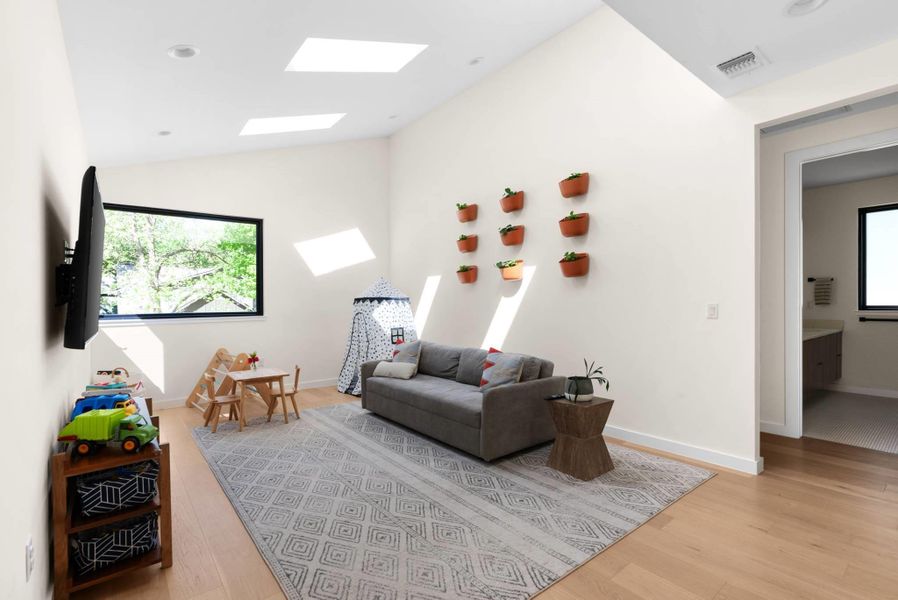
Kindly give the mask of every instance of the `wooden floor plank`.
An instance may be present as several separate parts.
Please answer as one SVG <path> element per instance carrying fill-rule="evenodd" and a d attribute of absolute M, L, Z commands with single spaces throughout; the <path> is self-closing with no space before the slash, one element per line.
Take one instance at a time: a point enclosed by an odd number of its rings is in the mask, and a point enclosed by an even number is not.
<path fill-rule="evenodd" d="M 789 600 L 800 598 L 819 600 L 894 600 L 898 582 L 894 565 L 898 564 L 898 456 L 816 440 L 795 440 L 762 434 L 766 472 L 756 478 L 680 458 L 720 473 L 609 549 L 578 568 L 539 595 L 539 600 L 646 600 L 652 598 L 702 600 Z M 74 596 L 78 598 L 112 598 L 176 600 L 277 600 L 284 596 L 191 437 L 191 429 L 202 424 L 199 411 L 179 408 L 160 411 L 163 435 L 172 448 L 175 567 L 163 571 L 153 567 Z M 301 390 L 298 401 L 303 409 L 355 400 L 332 389 Z M 248 412 L 250 417 L 264 414 L 261 405 L 253 404 Z"/>

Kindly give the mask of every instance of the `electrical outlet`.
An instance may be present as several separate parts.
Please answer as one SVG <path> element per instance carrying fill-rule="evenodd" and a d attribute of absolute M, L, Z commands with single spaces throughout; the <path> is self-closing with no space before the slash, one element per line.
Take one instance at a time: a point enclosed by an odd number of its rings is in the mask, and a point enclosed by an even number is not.
<path fill-rule="evenodd" d="M 714 320 L 718 319 L 719 311 L 719 304 L 707 304 L 706 318 Z"/>
<path fill-rule="evenodd" d="M 26 583 L 30 580 L 35 563 L 33 541 L 30 535 L 26 543 L 25 549 Z"/>

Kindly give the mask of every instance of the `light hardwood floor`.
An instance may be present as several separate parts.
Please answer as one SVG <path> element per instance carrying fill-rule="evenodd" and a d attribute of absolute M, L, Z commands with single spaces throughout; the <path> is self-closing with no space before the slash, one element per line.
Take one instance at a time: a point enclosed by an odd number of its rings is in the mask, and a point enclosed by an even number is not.
<path fill-rule="evenodd" d="M 729 472 L 705 465 L 720 474 L 539 595 L 540 600 L 646 599 L 769 600 L 784 599 L 855 600 L 898 599 L 898 456 L 808 439 L 796 440 L 764 435 L 761 442 L 767 471 L 758 478 Z M 242 600 L 283 598 L 282 593 L 191 438 L 190 429 L 201 424 L 201 414 L 190 408 L 159 411 L 163 439 L 171 443 L 174 567 L 165 571 L 152 567 L 75 596 L 81 598 Z M 331 388 L 300 391 L 301 409 L 352 400 Z M 247 412 L 250 417 L 263 413 L 261 405 Z"/>

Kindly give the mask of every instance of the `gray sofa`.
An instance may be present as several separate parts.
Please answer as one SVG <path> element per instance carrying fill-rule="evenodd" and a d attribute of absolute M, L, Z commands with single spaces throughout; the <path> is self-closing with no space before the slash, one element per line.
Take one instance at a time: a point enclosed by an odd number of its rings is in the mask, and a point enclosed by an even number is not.
<path fill-rule="evenodd" d="M 479 388 L 486 351 L 481 349 L 454 347 L 422 341 L 417 375 L 407 380 L 372 376 L 378 361 L 365 362 L 361 368 L 362 406 L 375 413 L 488 461 L 531 446 L 554 439 L 555 433 L 547 397 L 563 392 L 565 378 L 552 376 L 554 366 L 552 362 L 534 357 L 525 357 L 521 382 L 497 387 L 481 392 Z"/>

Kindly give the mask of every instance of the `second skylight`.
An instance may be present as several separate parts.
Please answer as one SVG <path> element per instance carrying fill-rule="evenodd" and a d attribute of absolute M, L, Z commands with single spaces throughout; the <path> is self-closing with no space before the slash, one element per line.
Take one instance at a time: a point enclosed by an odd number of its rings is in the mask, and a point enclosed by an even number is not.
<path fill-rule="evenodd" d="M 288 65 L 285 71 L 310 72 L 394 73 L 399 71 L 425 49 L 428 45 L 403 43 L 350 40 L 315 38 L 307 38 Z"/>

